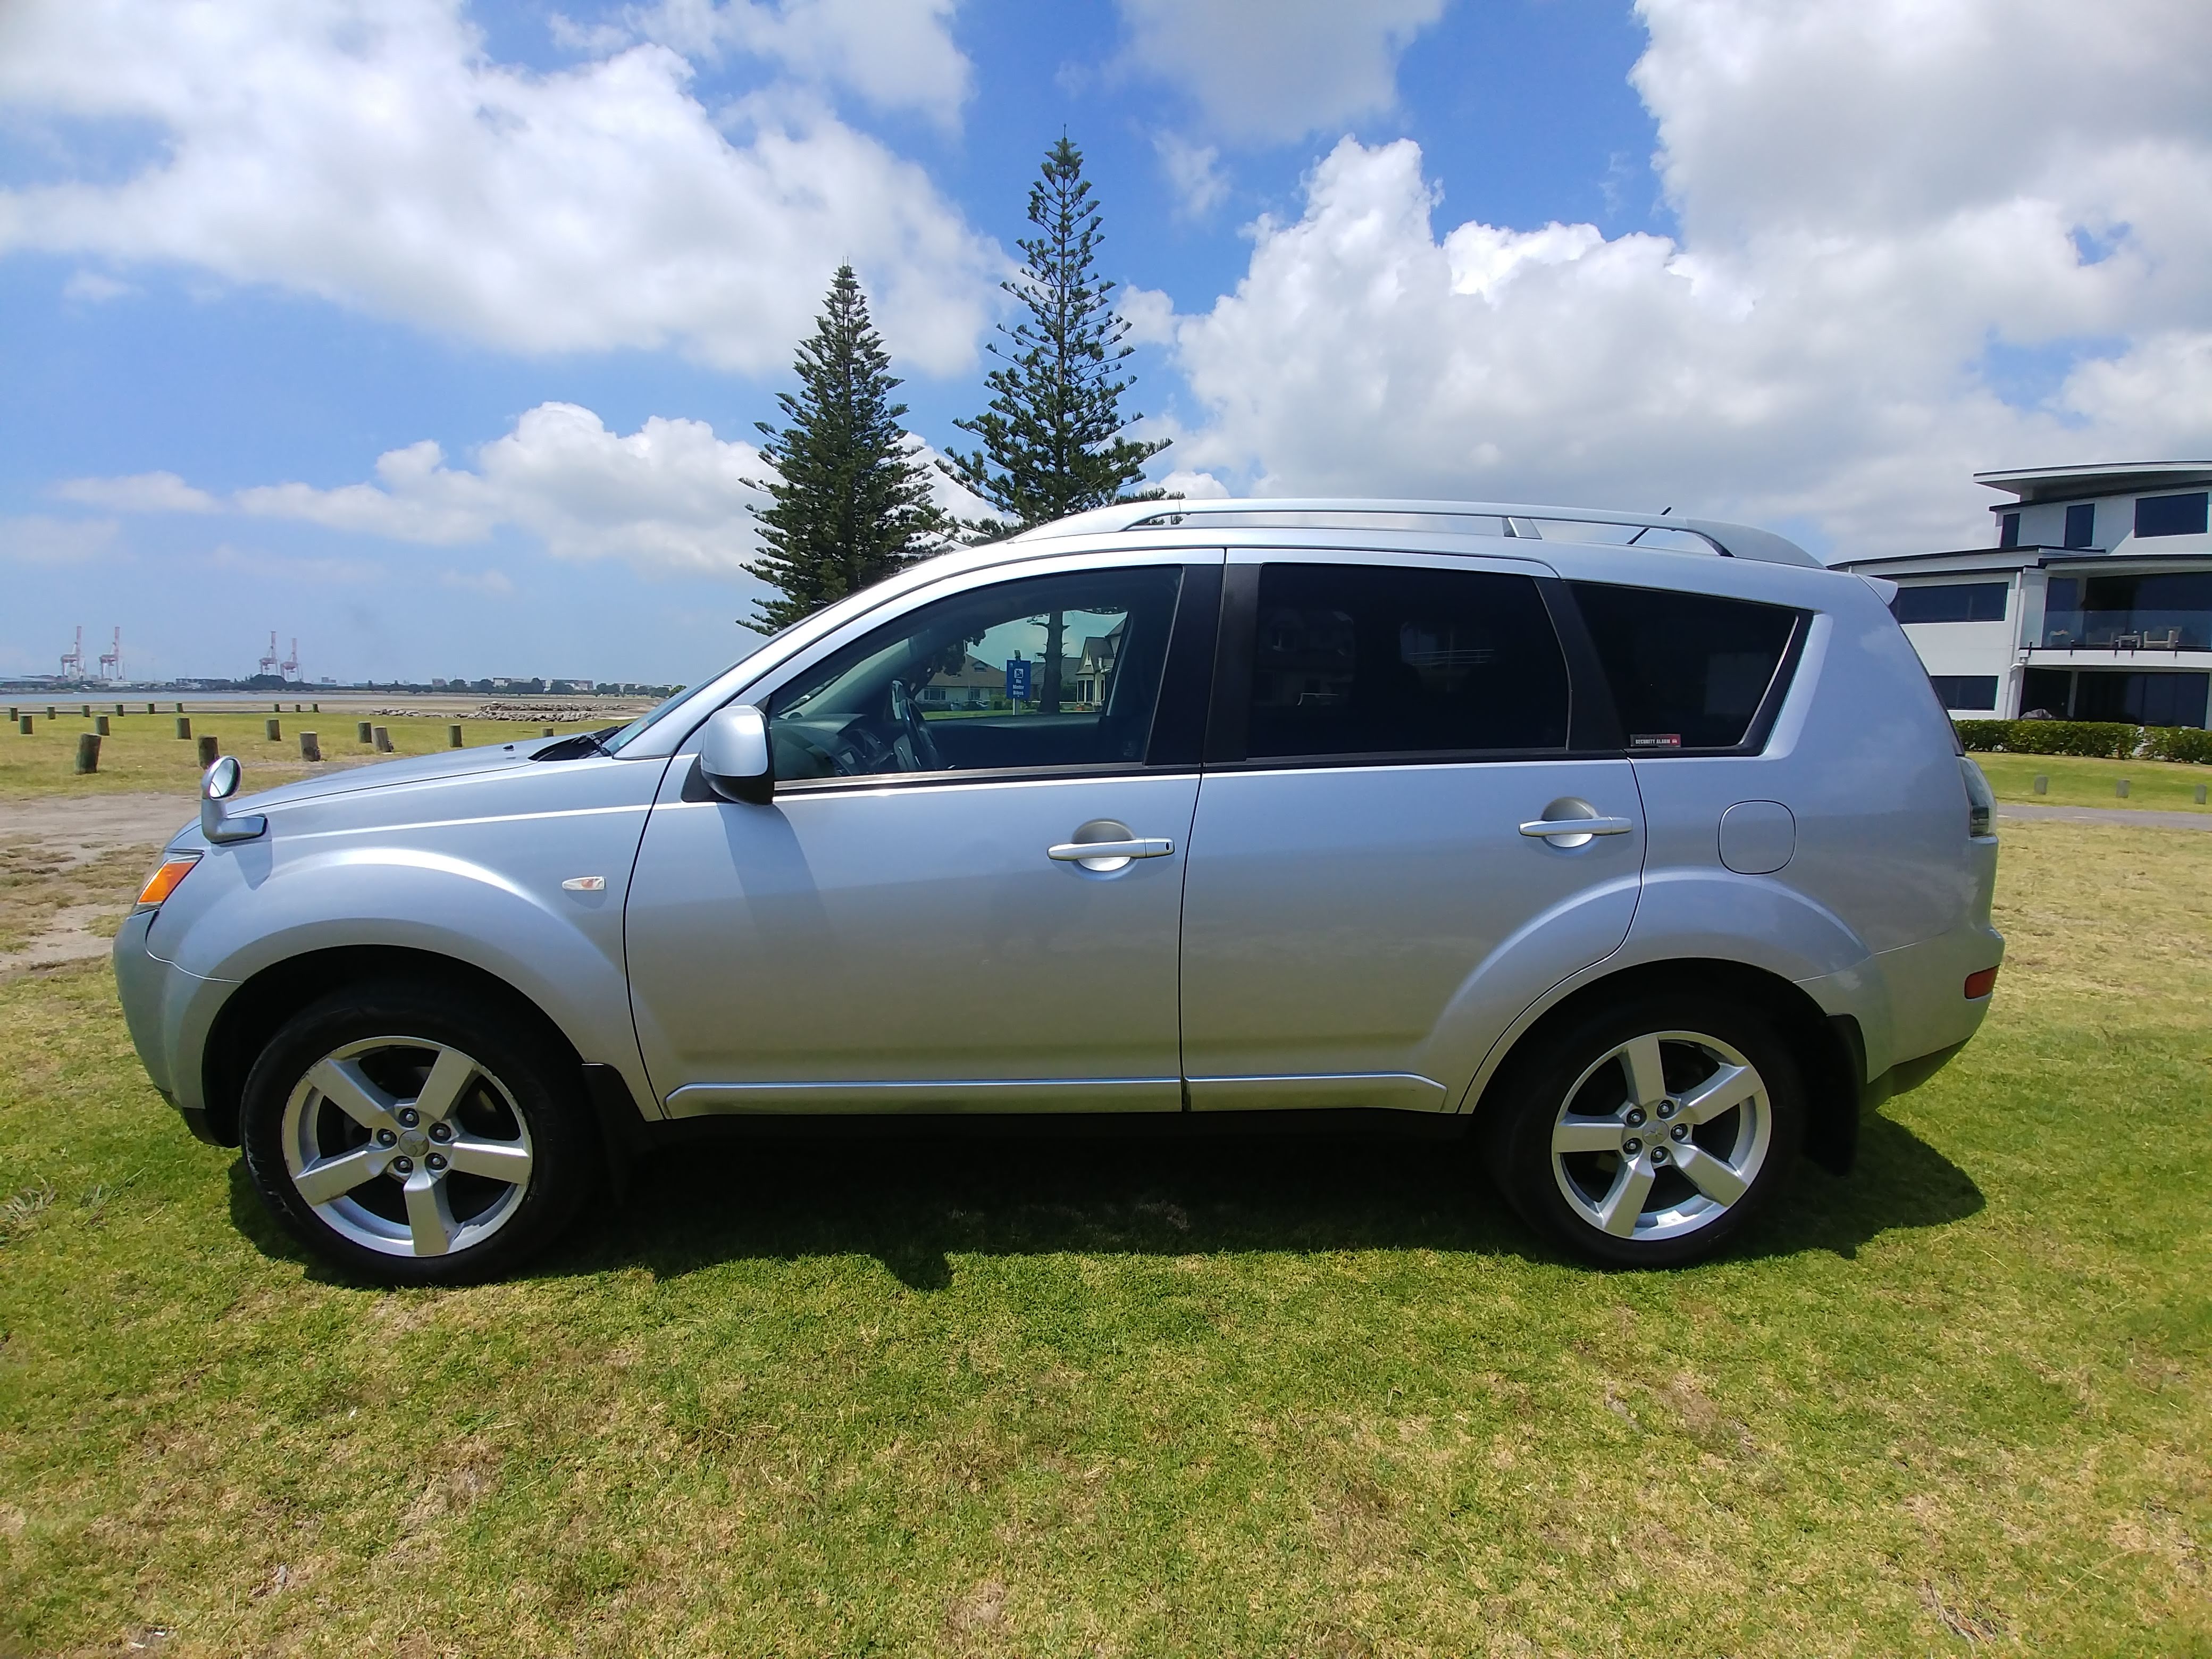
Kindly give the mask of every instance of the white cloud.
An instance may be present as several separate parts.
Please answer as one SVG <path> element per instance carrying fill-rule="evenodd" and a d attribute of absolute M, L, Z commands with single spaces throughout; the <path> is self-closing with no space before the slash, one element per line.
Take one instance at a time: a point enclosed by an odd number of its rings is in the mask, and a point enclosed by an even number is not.
<path fill-rule="evenodd" d="M 474 470 L 448 466 L 437 444 L 427 441 L 384 453 L 376 463 L 374 481 L 324 489 L 293 483 L 242 489 L 234 499 L 240 510 L 256 516 L 296 520 L 403 541 L 446 545 L 480 543 L 507 526 L 531 533 L 556 557 L 574 561 L 617 556 L 644 568 L 731 570 L 751 555 L 754 540 L 746 504 L 765 499 L 744 483 L 764 471 L 757 448 L 741 441 L 722 441 L 704 422 L 653 417 L 627 437 L 611 433 L 593 412 L 573 404 L 549 402 L 524 413 L 512 431 L 478 450 Z"/>
<path fill-rule="evenodd" d="M 439 444 L 427 439 L 379 456 L 369 480 L 326 488 L 295 482 L 255 486 L 218 498 L 167 474 L 75 480 L 56 489 L 70 499 L 136 513 L 228 512 L 258 519 L 307 523 L 349 533 L 431 546 L 474 546 L 507 532 L 520 532 L 559 560 L 617 558 L 646 571 L 738 572 L 759 550 L 751 507 L 768 498 L 746 481 L 773 476 L 757 447 L 741 441 L 723 441 L 702 421 L 653 416 L 628 436 L 611 432 L 595 412 L 572 404 L 547 402 L 523 413 L 509 432 L 475 450 L 472 466 L 450 465 Z M 988 508 L 935 470 L 936 452 L 918 445 L 938 505 L 963 518 L 983 516 Z M 438 579 L 447 587 L 504 598 L 516 592 L 513 580 L 499 570 L 474 574 L 448 570 Z M 269 559 L 225 546 L 216 560 L 244 570 L 249 559 Z M 285 560 L 252 568 L 271 574 L 301 569 L 301 562 Z"/>
<path fill-rule="evenodd" d="M 499 569 L 489 569 L 479 573 L 466 573 L 453 570 L 443 572 L 440 578 L 441 586 L 449 589 L 497 599 L 512 598 L 518 590 L 513 580 Z"/>
<path fill-rule="evenodd" d="M 2212 54 L 2212 9 L 2141 0 L 2080 11 L 2061 0 L 1644 0 L 1653 42 L 1636 74 L 1663 142 L 1659 163 L 1683 228 L 1680 239 L 1556 224 L 1526 232 L 1470 222 L 1438 234 L 1417 147 L 1342 143 L 1313 173 L 1297 221 L 1261 220 L 1246 277 L 1207 313 L 1174 322 L 1175 351 L 1206 417 L 1179 435 L 1176 459 L 1280 492 L 1408 493 L 1693 508 L 1802 526 L 1842 547 L 1901 550 L 1983 538 L 1987 497 L 1967 474 L 1998 465 L 2212 453 L 2212 115 L 2197 68 Z M 2043 364 L 2039 389 L 1990 378 L 1992 345 Z"/>
<path fill-rule="evenodd" d="M 125 262 L 169 262 L 240 283 L 268 283 L 514 352 L 675 348 L 720 367 L 757 372 L 781 367 L 809 324 L 833 268 L 849 257 L 869 285 L 876 317 L 895 353 L 926 371 L 953 372 L 970 364 L 1000 256 L 971 231 L 921 169 L 835 118 L 817 100 L 786 84 L 712 115 L 690 90 L 690 63 L 665 46 L 643 43 L 559 73 L 540 74 L 491 60 L 457 0 L 349 0 L 315 8 L 282 0 L 149 5 L 129 0 L 20 0 L 0 9 L 0 107 L 47 131 L 49 152 L 79 155 L 77 132 L 158 135 L 121 183 L 68 178 L 0 191 L 0 252 L 29 248 Z M 862 15 L 830 0 L 776 14 L 792 40 L 846 38 L 809 18 Z"/>
<path fill-rule="evenodd" d="M 62 292 L 64 299 L 84 303 L 100 304 L 136 293 L 132 285 L 97 271 L 81 270 L 73 273 L 64 284 Z"/>
<path fill-rule="evenodd" d="M 1264 142 L 1294 140 L 1395 106 L 1397 58 L 1415 36 L 1443 15 L 1442 0 L 1117 0 L 1128 37 L 1125 64 L 1175 84 L 1194 100 L 1210 128 L 1234 139 Z"/>
<path fill-rule="evenodd" d="M 657 5 L 630 8 L 627 19 L 636 33 L 694 58 L 731 51 L 774 60 L 798 76 L 854 91 L 878 108 L 914 110 L 950 128 L 973 90 L 973 66 L 952 40 L 950 27 L 955 0 L 661 0 Z"/>
<path fill-rule="evenodd" d="M 1164 344 L 1170 343 L 1175 337 L 1176 319 L 1172 298 L 1164 292 L 1127 284 L 1120 287 L 1115 309 L 1119 316 L 1128 326 L 1128 339 L 1140 344 Z"/>
<path fill-rule="evenodd" d="M 58 519 L 40 514 L 0 518 L 0 556 L 34 564 L 74 563 L 91 560 L 107 551 L 116 542 L 118 526 L 115 520 Z"/>
<path fill-rule="evenodd" d="M 1219 153 L 1217 146 L 1196 146 L 1170 131 L 1156 134 L 1153 145 L 1177 203 L 1177 213 L 1184 218 L 1202 219 L 1227 197 L 1231 183 L 1219 166 Z"/>
<path fill-rule="evenodd" d="M 117 511 L 140 513 L 207 513 L 219 510 L 221 504 L 214 495 L 191 486 L 173 472 L 158 471 L 126 477 L 69 480 L 54 486 L 51 493 L 58 498 Z"/>

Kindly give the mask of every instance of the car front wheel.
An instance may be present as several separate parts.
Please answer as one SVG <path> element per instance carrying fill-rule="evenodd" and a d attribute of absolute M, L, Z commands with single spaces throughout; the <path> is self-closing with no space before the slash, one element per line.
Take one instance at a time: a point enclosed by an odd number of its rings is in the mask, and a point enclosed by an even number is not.
<path fill-rule="evenodd" d="M 1587 1016 L 1553 1035 L 1502 1081 L 1484 1142 L 1503 1193 L 1525 1218 L 1584 1255 L 1613 1265 L 1658 1267 L 1680 1265 L 1713 1255 L 1766 1206 L 1785 1181 L 1803 1136 L 1804 1089 L 1789 1048 L 1756 1012 L 1704 997 L 1654 997 Z"/>
<path fill-rule="evenodd" d="M 509 1270 L 563 1230 L 592 1187 L 595 1146 L 578 1082 L 527 1026 L 500 1012 L 402 987 L 372 987 L 336 993 L 294 1018 L 270 1042 L 250 1073 L 242 1103 L 244 1152 L 258 1191 L 272 1212 L 308 1244 L 363 1275 L 396 1283 L 448 1283 L 493 1277 Z"/>

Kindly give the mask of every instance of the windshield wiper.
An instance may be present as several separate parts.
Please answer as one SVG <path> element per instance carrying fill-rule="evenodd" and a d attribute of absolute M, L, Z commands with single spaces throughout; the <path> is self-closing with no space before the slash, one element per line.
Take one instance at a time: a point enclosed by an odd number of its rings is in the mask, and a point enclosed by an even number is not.
<path fill-rule="evenodd" d="M 579 733 L 551 744 L 534 753 L 531 758 L 538 762 L 570 760 L 606 752 L 604 740 L 624 728 L 618 725 L 592 732 Z"/>

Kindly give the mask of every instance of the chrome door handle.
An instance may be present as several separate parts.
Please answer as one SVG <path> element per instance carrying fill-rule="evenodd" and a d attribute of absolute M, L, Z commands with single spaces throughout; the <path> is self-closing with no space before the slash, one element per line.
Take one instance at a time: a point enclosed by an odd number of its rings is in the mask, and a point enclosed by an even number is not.
<path fill-rule="evenodd" d="M 1048 848 L 1048 857 L 1057 861 L 1084 862 L 1093 860 L 1152 858 L 1170 855 L 1174 850 L 1173 841 L 1164 838 L 1133 839 L 1057 844 Z"/>
<path fill-rule="evenodd" d="M 1633 821 L 1620 817 L 1597 817 L 1540 820 L 1522 823 L 1518 827 L 1521 836 L 1535 838 L 1583 837 L 1625 834 L 1634 830 Z"/>

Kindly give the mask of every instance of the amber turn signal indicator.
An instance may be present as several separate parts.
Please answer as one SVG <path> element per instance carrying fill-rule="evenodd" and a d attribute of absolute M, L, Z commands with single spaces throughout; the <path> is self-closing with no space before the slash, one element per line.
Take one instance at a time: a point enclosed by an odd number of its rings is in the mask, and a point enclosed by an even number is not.
<path fill-rule="evenodd" d="M 1993 966 L 1969 975 L 1964 981 L 1964 995 L 1968 1000 L 1980 1000 L 1989 997 L 1993 992 L 1999 971 L 1997 967 Z"/>
<path fill-rule="evenodd" d="M 191 854 L 166 860 L 150 874 L 139 892 L 136 905 L 140 908 L 158 907 L 167 898 L 198 861 L 198 854 Z"/>

